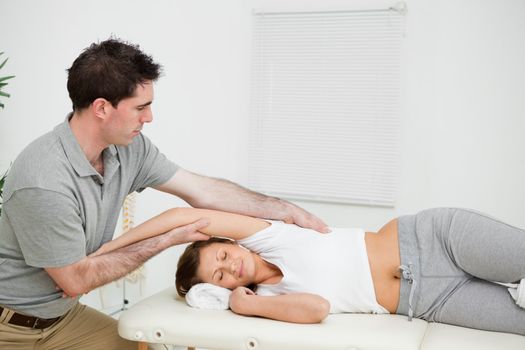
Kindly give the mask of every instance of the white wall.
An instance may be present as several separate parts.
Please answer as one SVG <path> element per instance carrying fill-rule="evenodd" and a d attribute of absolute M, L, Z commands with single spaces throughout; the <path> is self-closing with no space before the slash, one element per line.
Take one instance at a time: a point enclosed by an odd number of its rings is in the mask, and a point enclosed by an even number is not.
<path fill-rule="evenodd" d="M 269 10 L 290 9 L 366 8 L 387 6 L 395 2 L 374 0 L 255 0 L 101 1 L 72 1 L 0 0 L 0 49 L 11 59 L 0 74 L 17 74 L 6 89 L 13 95 L 0 112 L 0 169 L 5 169 L 27 143 L 60 122 L 71 108 L 65 87 L 66 70 L 81 50 L 93 41 L 102 40 L 113 34 L 137 43 L 165 66 L 165 75 L 156 86 L 155 121 L 144 130 L 169 157 L 188 169 L 246 183 L 247 129 L 251 16 L 252 8 Z M 520 227 L 525 227 L 525 93 L 522 85 L 525 80 L 525 2 L 518 0 L 499 2 L 484 0 L 407 0 L 402 124 L 401 171 L 398 203 L 395 208 L 383 208 L 303 202 L 299 204 L 321 216 L 332 226 L 360 226 L 373 230 L 392 217 L 435 206 L 459 206 L 479 209 Z M 148 295 L 173 284 L 174 267 L 181 248 L 175 248 L 156 257 L 148 265 L 143 295 Z M 180 202 L 172 197 L 147 190 L 139 196 L 137 215 L 138 222 Z M 134 302 L 139 296 L 136 285 L 128 288 Z M 115 298 L 120 292 L 111 289 L 105 293 Z M 86 300 L 96 305 L 96 294 Z"/>
<path fill-rule="evenodd" d="M 16 78 L 10 82 L 7 91 L 13 96 L 5 100 L 6 108 L 0 111 L 0 171 L 6 168 L 27 143 L 60 123 L 71 109 L 66 87 L 66 70 L 81 51 L 93 41 L 104 40 L 112 34 L 138 44 L 164 66 L 165 75 L 157 83 L 154 107 L 155 119 L 153 123 L 145 127 L 145 133 L 172 159 L 182 166 L 195 171 L 241 181 L 247 140 L 243 131 L 247 126 L 249 72 L 250 18 L 251 9 L 246 1 L 238 0 L 216 1 L 108 1 L 30 0 L 12 1 L 0 0 L 0 21 L 4 30 L 0 31 L 0 48 L 10 60 L 0 74 L 16 74 Z M 175 266 L 180 247 L 157 257 L 147 266 L 147 280 L 144 284 L 144 295 L 149 295 L 174 283 Z M 181 202 L 170 196 L 145 191 L 139 197 L 136 216 L 137 223 Z M 104 289 L 105 305 L 119 304 L 120 291 L 110 287 Z M 128 286 L 132 301 L 140 289 L 136 286 Z M 98 304 L 98 292 L 89 297 L 89 303 Z"/>

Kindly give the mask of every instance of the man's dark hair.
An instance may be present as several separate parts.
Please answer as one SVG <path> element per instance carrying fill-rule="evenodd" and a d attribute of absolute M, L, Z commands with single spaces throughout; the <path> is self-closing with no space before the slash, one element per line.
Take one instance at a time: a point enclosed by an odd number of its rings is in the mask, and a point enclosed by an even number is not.
<path fill-rule="evenodd" d="M 80 110 L 86 108 L 97 98 L 107 99 L 115 108 L 122 99 L 132 97 L 138 85 L 148 81 L 156 81 L 160 76 L 162 68 L 159 64 L 154 62 L 151 56 L 147 55 L 139 49 L 138 45 L 131 44 L 115 38 L 110 39 L 97 43 L 93 43 L 80 54 L 68 70 L 67 88 L 73 104 L 73 110 Z"/>

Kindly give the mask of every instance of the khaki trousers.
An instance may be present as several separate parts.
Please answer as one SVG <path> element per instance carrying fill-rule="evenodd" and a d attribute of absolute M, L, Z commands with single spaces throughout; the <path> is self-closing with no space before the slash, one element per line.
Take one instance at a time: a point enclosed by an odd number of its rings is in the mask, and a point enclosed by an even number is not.
<path fill-rule="evenodd" d="M 70 310 L 63 318 L 50 327 L 41 330 L 8 324 L 13 311 L 5 309 L 0 317 L 0 349 L 5 350 L 33 349 L 38 350 L 88 350 L 113 349 L 118 350 L 137 349 L 137 343 L 123 339 L 118 334 L 116 320 L 94 309 L 78 303 L 75 307 Z"/>

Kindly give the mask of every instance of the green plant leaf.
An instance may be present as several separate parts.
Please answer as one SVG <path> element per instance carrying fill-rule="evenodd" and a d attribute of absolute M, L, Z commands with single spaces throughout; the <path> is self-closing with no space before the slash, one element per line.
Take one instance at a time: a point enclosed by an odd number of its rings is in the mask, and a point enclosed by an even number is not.
<path fill-rule="evenodd" d="M 6 63 L 8 60 L 8 58 L 6 58 L 0 65 L 0 69 L 3 68 L 3 67 Z"/>
<path fill-rule="evenodd" d="M 7 169 L 0 177 L 0 192 L 3 188 L 3 185 L 7 176 L 12 165 L 12 162 L 11 162 Z"/>
<path fill-rule="evenodd" d="M 7 93 L 2 91 L 3 88 L 8 84 L 6 81 L 15 77 L 14 75 L 10 75 L 12 76 L 8 76 L 0 77 L 0 97 L 4 97 L 8 98 L 11 96 Z M 5 58 L 0 65 L 0 69 L 2 69 L 5 65 L 9 58 Z M 4 104 L 0 102 L 0 107 L 2 110 L 5 106 Z M 0 185 L 0 199 L 1 197 L 1 188 L 2 188 Z M 0 56 L 1 55 L 5 52 L 0 52 Z M 2 182 L 2 186 L 3 186 L 3 181 Z M 2 181 L 3 179 L 3 177 L 2 176 Z"/>
<path fill-rule="evenodd" d="M 11 79 L 15 77 L 14 75 L 12 76 L 8 76 L 2 77 L 0 78 L 0 82 L 5 81 L 9 79 Z"/>

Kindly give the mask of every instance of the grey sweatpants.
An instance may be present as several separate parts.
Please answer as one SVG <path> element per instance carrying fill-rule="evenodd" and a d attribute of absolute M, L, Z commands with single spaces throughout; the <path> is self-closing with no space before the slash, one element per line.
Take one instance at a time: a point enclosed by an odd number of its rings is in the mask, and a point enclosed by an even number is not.
<path fill-rule="evenodd" d="M 464 209 L 439 208 L 426 210 L 414 215 L 399 217 L 398 230 L 401 262 L 408 274 L 402 279 L 399 304 L 396 313 L 408 315 L 411 307 L 414 316 L 432 322 L 438 322 L 485 330 L 506 332 L 525 335 L 525 309 L 517 306 L 505 287 L 492 282 L 515 283 L 525 278 L 525 231 L 478 212 Z"/>

